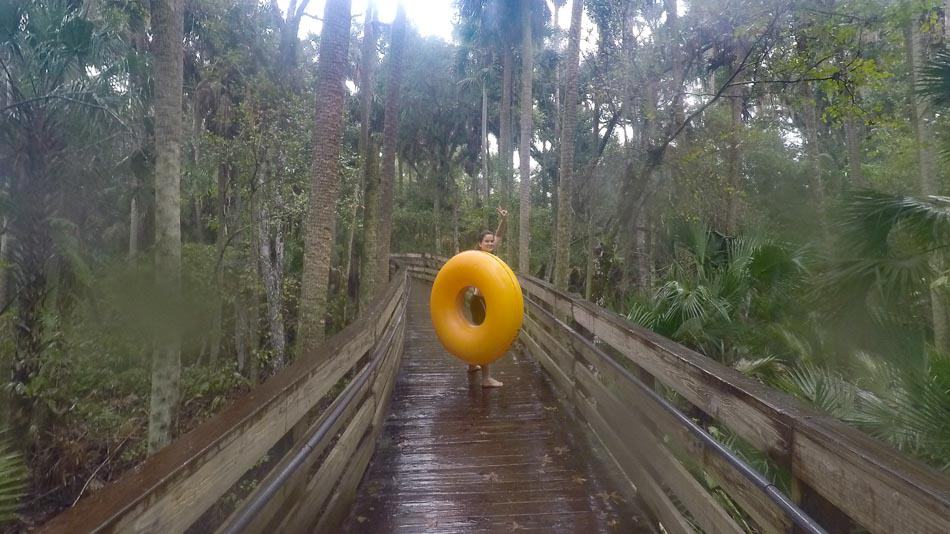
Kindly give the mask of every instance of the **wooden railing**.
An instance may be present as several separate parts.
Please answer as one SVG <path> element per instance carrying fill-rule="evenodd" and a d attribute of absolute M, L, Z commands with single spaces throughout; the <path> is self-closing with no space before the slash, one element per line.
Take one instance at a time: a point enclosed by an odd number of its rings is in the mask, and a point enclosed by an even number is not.
<path fill-rule="evenodd" d="M 397 270 L 385 291 L 357 321 L 223 411 L 148 459 L 142 466 L 48 522 L 41 530 L 49 532 L 207 532 L 216 530 L 262 532 L 331 531 L 344 518 L 371 457 L 386 413 L 402 351 L 409 278 L 404 270 Z"/>
<path fill-rule="evenodd" d="M 830 532 L 846 532 L 858 525 L 873 533 L 950 533 L 950 477 L 932 470 L 860 432 L 788 396 L 573 295 L 558 290 L 537 278 L 520 276 L 527 312 L 519 342 L 542 364 L 579 420 L 585 423 L 607 451 L 632 488 L 668 532 L 740 532 L 749 530 L 776 532 L 811 530 L 815 522 Z M 786 496 L 711 437 L 707 429 L 727 428 L 791 476 L 792 495 Z M 408 253 L 393 257 L 415 277 L 432 281 L 445 259 Z M 742 513 L 731 512 L 707 487 L 726 494 Z M 673 409 L 670 399 L 675 397 L 680 410 Z M 693 473 L 701 467 L 703 481 Z"/>

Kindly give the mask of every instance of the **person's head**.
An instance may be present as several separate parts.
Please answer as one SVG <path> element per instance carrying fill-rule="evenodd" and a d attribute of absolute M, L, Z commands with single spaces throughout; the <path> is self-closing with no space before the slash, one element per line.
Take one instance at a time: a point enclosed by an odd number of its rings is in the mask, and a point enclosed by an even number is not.
<path fill-rule="evenodd" d="M 494 252 L 495 246 L 495 237 L 494 233 L 490 230 L 484 230 L 479 234 L 476 248 L 477 246 L 477 250 L 488 252 Z"/>

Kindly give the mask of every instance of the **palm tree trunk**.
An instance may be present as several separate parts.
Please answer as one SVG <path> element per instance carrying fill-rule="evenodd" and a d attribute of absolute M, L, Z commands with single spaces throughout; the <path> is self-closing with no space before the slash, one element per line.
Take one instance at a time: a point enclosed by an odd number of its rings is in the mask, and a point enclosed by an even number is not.
<path fill-rule="evenodd" d="M 175 307 L 179 304 L 181 287 L 180 164 L 183 76 L 183 0 L 161 0 L 152 2 L 151 16 L 154 54 L 155 162 L 156 221 L 155 226 L 155 263 L 157 283 L 170 302 L 169 317 L 174 317 Z M 149 420 L 148 443 L 149 453 L 153 453 L 170 443 L 180 387 L 180 333 L 173 327 L 167 330 L 167 338 L 160 341 L 153 358 Z"/>
<path fill-rule="evenodd" d="M 802 87 L 803 105 L 805 129 L 805 139 L 812 176 L 812 182 L 815 188 L 815 194 L 818 210 L 818 220 L 823 233 L 827 233 L 828 228 L 826 222 L 826 197 L 821 158 L 821 151 L 818 141 L 818 106 L 812 82 L 803 82 Z"/>
<path fill-rule="evenodd" d="M 595 267 L 595 240 L 592 205 L 588 204 L 587 229 L 587 259 L 585 277 L 585 299 L 590 301 L 592 297 L 593 276 Z"/>
<path fill-rule="evenodd" d="M 502 84 L 501 107 L 499 114 L 499 163 L 498 167 L 500 175 L 499 181 L 502 189 L 502 205 L 506 208 L 510 207 L 512 179 L 512 164 L 513 160 L 512 139 L 512 89 L 513 53 L 507 44 L 501 44 L 504 48 L 502 55 Z M 504 249 L 503 254 L 506 259 L 510 257 L 510 240 L 505 240 L 502 244 Z"/>
<path fill-rule="evenodd" d="M 304 255 L 299 306 L 298 346 L 302 354 L 310 354 L 324 340 L 325 332 L 329 276 L 336 228 L 336 205 L 339 193 L 339 158 L 342 142 L 342 125 L 350 28 L 350 0 L 327 0 L 317 69 L 317 82 L 315 102 L 315 125 L 313 133 L 313 156 L 311 170 L 311 189 L 304 231 Z"/>
<path fill-rule="evenodd" d="M 219 357 L 222 338 L 222 318 L 224 311 L 224 269 L 222 263 L 229 229 L 227 224 L 226 207 L 228 195 L 229 172 L 230 166 L 224 162 L 217 166 L 217 195 L 216 214 L 217 220 L 216 255 L 218 268 L 215 277 L 218 302 L 214 312 L 212 324 L 211 345 L 209 359 L 213 365 Z"/>
<path fill-rule="evenodd" d="M 435 254 L 438 256 L 442 256 L 441 214 L 441 202 L 442 198 L 441 178 L 440 174 L 442 170 L 442 166 L 440 164 L 439 171 L 435 178 L 435 184 L 433 208 L 433 225 L 435 232 Z"/>
<path fill-rule="evenodd" d="M 387 91 L 384 116 L 382 158 L 380 173 L 379 226 L 376 278 L 381 283 L 388 280 L 393 224 L 394 185 L 396 178 L 396 153 L 398 138 L 402 71 L 406 29 L 406 14 L 403 6 L 401 2 L 397 6 L 397 12 L 391 30 L 387 69 L 388 69 Z M 400 185 L 402 182 L 402 165 L 400 161 L 399 169 Z"/>
<path fill-rule="evenodd" d="M 520 146 L 519 150 L 520 168 L 520 191 L 518 269 L 521 273 L 529 274 L 530 246 L 530 193 L 531 189 L 530 150 L 533 133 L 533 101 L 532 92 L 534 55 L 533 51 L 531 29 L 531 2 L 523 2 L 522 7 L 522 53 L 520 111 Z"/>
<path fill-rule="evenodd" d="M 742 127 L 742 88 L 739 84 L 728 88 L 729 106 L 731 119 L 727 142 L 728 146 L 727 155 L 727 181 L 725 205 L 725 216 L 722 221 L 725 234 L 733 235 L 737 232 L 741 175 L 742 157 L 740 141 L 740 134 Z M 733 70 L 737 67 L 735 63 L 731 66 Z"/>
<path fill-rule="evenodd" d="M 488 106 L 487 83 L 483 78 L 481 87 L 482 93 L 481 126 L 481 150 L 482 178 L 484 181 L 484 200 L 487 204 L 490 198 L 491 181 L 488 172 L 488 161 L 489 157 L 488 140 Z"/>
<path fill-rule="evenodd" d="M 916 136 L 920 190 L 922 195 L 934 195 L 939 193 L 933 142 L 934 136 L 933 124 L 935 120 L 934 114 L 925 101 L 916 92 L 920 70 L 926 64 L 928 53 L 928 37 L 919 31 L 919 23 L 915 17 L 911 17 L 905 25 L 904 32 L 907 61 L 910 70 L 909 83 L 911 114 Z M 948 326 L 948 308 L 945 297 L 935 288 L 930 291 L 931 307 L 935 347 L 942 352 L 950 351 L 950 326 Z M 934 254 L 931 259 L 931 267 L 938 273 L 943 271 L 945 263 L 939 254 Z"/>
<path fill-rule="evenodd" d="M 8 299 L 7 291 L 8 287 L 8 270 L 7 265 L 9 264 L 11 253 L 11 234 L 9 226 L 10 217 L 2 218 L 3 232 L 0 236 L 0 309 L 2 309 L 7 305 Z"/>
<path fill-rule="evenodd" d="M 583 6 L 583 0 L 576 0 L 573 6 L 567 56 L 567 75 L 564 108 L 564 117 L 560 147 L 560 161 L 556 231 L 556 244 L 554 282 L 556 288 L 567 289 L 570 266 L 570 251 L 572 216 L 571 202 L 573 186 L 575 144 L 574 140 L 577 118 L 579 48 L 580 38 L 580 29 Z"/>
<path fill-rule="evenodd" d="M 374 96 L 374 73 L 377 61 L 377 39 L 375 31 L 375 15 L 370 4 L 367 8 L 361 52 L 360 85 L 361 115 L 360 148 L 364 189 L 363 206 L 363 237 L 360 258 L 359 308 L 363 310 L 370 300 L 376 289 L 376 275 L 378 246 L 379 206 L 379 174 L 377 170 L 376 154 L 377 150 L 371 134 L 372 104 Z"/>
<path fill-rule="evenodd" d="M 130 201 L 129 224 L 129 235 L 128 258 L 131 260 L 137 256 L 139 248 L 140 216 L 137 204 L 136 198 L 133 196 Z"/>

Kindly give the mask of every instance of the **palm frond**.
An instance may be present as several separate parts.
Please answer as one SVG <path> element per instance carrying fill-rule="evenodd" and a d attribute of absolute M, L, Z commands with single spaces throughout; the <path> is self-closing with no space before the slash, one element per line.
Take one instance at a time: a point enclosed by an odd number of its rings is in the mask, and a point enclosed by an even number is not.
<path fill-rule="evenodd" d="M 919 85 L 919 89 L 921 93 L 929 97 L 934 104 L 940 106 L 946 106 L 950 105 L 950 52 L 946 51 L 942 51 L 937 53 L 931 62 L 922 70 Z"/>
<path fill-rule="evenodd" d="M 944 244 L 950 236 L 950 197 L 934 196 L 923 198 L 891 194 L 872 190 L 857 190 L 848 194 L 840 206 L 837 214 L 838 226 L 841 231 L 841 245 L 847 251 L 862 255 L 880 255 L 888 249 L 889 239 L 897 228 L 907 232 L 917 240 L 923 252 Z"/>
<path fill-rule="evenodd" d="M 847 419 L 852 417 L 855 411 L 855 403 L 857 388 L 843 379 L 839 374 L 813 364 L 801 363 L 791 369 L 783 381 L 783 390 L 806 400 L 828 414 L 841 419 Z"/>
<path fill-rule="evenodd" d="M 19 506 L 19 501 L 25 493 L 28 474 L 20 455 L 12 451 L 10 445 L 5 441 L 0 440 L 0 525 L 12 519 Z M 4 432 L 0 432 L 1 437 Z"/>

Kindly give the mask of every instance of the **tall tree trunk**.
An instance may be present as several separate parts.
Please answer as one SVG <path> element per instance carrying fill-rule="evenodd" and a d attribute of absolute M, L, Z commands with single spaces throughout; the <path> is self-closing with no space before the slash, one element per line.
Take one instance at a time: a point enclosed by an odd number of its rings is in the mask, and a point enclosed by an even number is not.
<path fill-rule="evenodd" d="M 513 53 L 507 44 L 502 44 L 504 49 L 502 55 L 502 84 L 501 107 L 499 114 L 499 163 L 498 168 L 500 175 L 499 180 L 502 191 L 502 197 L 501 204 L 506 208 L 510 207 L 512 179 L 512 164 L 513 160 L 512 139 L 512 87 Z M 505 240 L 502 244 L 504 249 L 503 254 L 506 259 L 510 259 L 510 240 Z"/>
<path fill-rule="evenodd" d="M 913 15 L 905 25 L 904 32 L 908 68 L 910 72 L 909 81 L 909 97 L 913 125 L 915 130 L 917 146 L 918 169 L 921 195 L 935 195 L 939 193 L 933 142 L 935 117 L 929 103 L 918 95 L 917 90 L 920 69 L 926 64 L 929 53 L 929 38 L 919 30 L 920 22 Z M 945 298 L 937 288 L 932 288 L 930 294 L 934 339 L 934 344 L 937 349 L 944 352 L 950 350 L 950 326 L 948 326 L 948 306 Z M 935 253 L 931 258 L 930 264 L 937 272 L 941 272 L 945 267 L 944 259 Z"/>
<path fill-rule="evenodd" d="M 867 187 L 867 181 L 863 173 L 861 147 L 864 126 L 863 120 L 857 117 L 849 115 L 844 121 L 844 128 L 848 159 L 849 179 L 851 185 L 859 187 Z"/>
<path fill-rule="evenodd" d="M 375 28 L 375 14 L 370 3 L 365 14 L 364 33 L 361 48 L 360 89 L 361 114 L 360 149 L 364 189 L 363 216 L 363 235 L 360 259 L 359 310 L 364 310 L 376 290 L 376 275 L 378 247 L 379 205 L 379 174 L 377 168 L 377 149 L 373 141 L 371 132 L 372 106 L 374 95 L 374 73 L 377 61 L 377 38 Z"/>
<path fill-rule="evenodd" d="M 587 218 L 587 254 L 585 278 L 584 293 L 586 300 L 590 301 L 593 293 L 593 280 L 594 270 L 596 265 L 595 260 L 595 235 L 594 230 L 592 205 L 589 204 Z"/>
<path fill-rule="evenodd" d="M 557 144 L 561 139 L 561 121 L 562 105 L 560 92 L 562 83 L 561 70 L 562 65 L 559 57 L 561 46 L 559 19 L 560 2 L 555 0 L 553 11 L 553 24 L 554 36 L 555 62 L 554 71 L 555 79 L 553 95 L 554 104 L 553 127 L 553 136 L 555 145 L 553 149 L 558 150 Z"/>
<path fill-rule="evenodd" d="M 344 101 L 346 90 L 344 85 L 350 34 L 350 0 L 327 0 L 317 69 L 317 82 L 315 102 L 315 125 L 313 133 L 313 157 L 311 169 L 311 189 L 304 231 L 304 256 L 299 307 L 298 345 L 302 354 L 309 355 L 324 340 L 327 309 L 328 286 L 336 226 L 336 207 L 339 191 L 339 156 L 342 142 Z"/>
<path fill-rule="evenodd" d="M 576 0 L 572 6 L 572 13 L 568 47 L 565 99 L 564 104 L 564 117 L 560 147 L 560 163 L 556 230 L 557 228 L 554 281 L 556 288 L 567 289 L 570 266 L 570 252 L 572 213 L 571 204 L 573 185 L 575 144 L 574 133 L 576 129 L 578 98 L 578 75 L 580 28 L 583 9 L 583 0 Z"/>
<path fill-rule="evenodd" d="M 281 29 L 279 47 L 278 51 L 281 64 L 281 70 L 292 82 L 297 83 L 294 74 L 296 69 L 299 43 L 299 35 L 300 24 L 310 0 L 291 0 Z"/>
<path fill-rule="evenodd" d="M 482 79 L 481 92 L 482 90 L 481 127 L 481 152 L 480 150 L 482 173 L 482 178 L 484 181 L 484 201 L 489 203 L 491 186 L 491 180 L 488 173 L 488 161 L 489 157 L 488 140 L 488 104 L 487 83 L 485 79 Z"/>
<path fill-rule="evenodd" d="M 828 228 L 826 222 L 826 198 L 824 180 L 821 162 L 821 150 L 818 138 L 818 105 L 816 96 L 814 92 L 813 82 L 804 82 L 802 86 L 803 108 L 806 147 L 812 174 L 812 183 L 815 189 L 815 198 L 817 202 L 819 223 L 823 232 L 827 234 Z"/>
<path fill-rule="evenodd" d="M 435 253 L 438 257 L 443 255 L 442 246 L 441 221 L 442 218 L 441 213 L 442 190 L 441 185 L 441 177 L 442 165 L 439 165 L 439 170 L 435 178 L 435 184 L 433 208 L 433 224 L 435 232 Z"/>
<path fill-rule="evenodd" d="M 218 268 L 215 275 L 218 302 L 213 315 L 210 353 L 209 358 L 212 365 L 216 362 L 219 356 L 222 340 L 222 318 L 225 306 L 224 293 L 224 277 L 223 258 L 229 230 L 226 211 L 230 170 L 229 164 L 222 162 L 217 166 L 217 200 L 215 209 L 217 221 L 216 254 Z"/>
<path fill-rule="evenodd" d="M 683 87 L 685 75 L 686 63 L 682 52 L 677 0 L 664 0 L 664 10 L 666 14 L 666 28 L 668 35 L 670 52 L 672 97 L 671 105 L 673 130 L 679 128 L 685 121 L 684 98 Z"/>
<path fill-rule="evenodd" d="M 343 261 L 344 265 L 343 272 L 345 277 L 346 291 L 346 297 L 343 310 L 344 316 L 344 322 L 348 322 L 351 317 L 359 310 L 356 302 L 351 302 L 354 298 L 358 300 L 358 281 L 354 275 L 354 264 L 358 267 L 358 261 L 354 261 L 355 253 L 355 247 L 356 229 L 358 225 L 360 200 L 359 199 L 360 193 L 357 192 L 351 207 L 350 214 L 350 223 L 347 228 Z"/>
<path fill-rule="evenodd" d="M 175 317 L 175 307 L 179 306 L 181 286 L 180 164 L 183 76 L 183 0 L 153 0 L 151 17 L 154 57 L 155 157 L 156 226 L 155 249 L 156 282 L 170 301 L 169 317 Z M 152 370 L 148 441 L 149 453 L 154 453 L 170 442 L 176 409 L 179 400 L 181 339 L 176 327 L 172 325 L 166 330 L 167 338 L 160 341 L 154 357 Z"/>
<path fill-rule="evenodd" d="M 730 113 L 731 117 L 727 141 L 728 146 L 727 155 L 727 181 L 725 193 L 725 216 L 722 220 L 724 232 L 729 235 L 733 235 L 737 232 L 740 190 L 741 190 L 741 179 L 742 157 L 740 141 L 740 136 L 742 129 L 742 110 L 743 90 L 741 85 L 736 84 L 727 89 Z M 734 61 L 731 67 L 733 71 L 739 66 Z"/>
<path fill-rule="evenodd" d="M 258 231 L 258 263 L 264 288 L 270 341 L 273 354 L 273 365 L 276 370 L 285 366 L 286 338 L 284 329 L 282 307 L 282 293 L 283 243 L 280 223 L 274 223 L 270 210 L 270 198 L 273 194 L 268 195 L 268 190 L 276 189 L 279 185 L 266 183 L 264 177 L 267 176 L 269 182 L 273 178 L 268 172 L 260 172 L 258 176 L 258 194 L 257 209 L 254 217 Z M 272 249 L 272 237 L 275 243 Z M 269 165 L 265 168 L 270 169 Z"/>
<path fill-rule="evenodd" d="M 11 234 L 9 226 L 10 217 L 2 218 L 3 232 L 0 236 L 0 309 L 3 309 L 8 303 L 8 265 L 10 261 L 11 243 Z"/>
<path fill-rule="evenodd" d="M 131 260 L 135 258 L 138 254 L 139 248 L 139 232 L 140 216 L 136 200 L 137 199 L 133 196 L 130 201 L 129 224 L 129 235 L 128 258 Z"/>
<path fill-rule="evenodd" d="M 397 13 L 391 29 L 390 48 L 387 60 L 388 77 L 383 130 L 382 160 L 380 172 L 379 227 L 376 278 L 381 284 L 388 281 L 393 223 L 394 185 L 396 170 L 396 153 L 398 138 L 402 69 L 406 28 L 406 14 L 403 6 L 400 2 L 397 6 Z M 402 164 L 399 168 L 400 184 L 402 175 Z"/>
<path fill-rule="evenodd" d="M 455 199 L 453 203 L 452 210 L 453 243 L 454 254 L 458 254 L 460 252 L 459 211 L 458 207 L 459 199 Z"/>
<path fill-rule="evenodd" d="M 260 247 L 259 243 L 261 236 L 254 223 L 254 215 L 258 209 L 257 205 L 260 200 L 259 195 L 251 194 L 248 216 L 250 229 L 246 248 L 245 265 L 251 265 L 250 278 L 254 282 L 249 284 L 246 296 L 247 319 L 248 323 L 247 334 L 247 343 L 249 351 L 248 375 L 254 385 L 260 380 L 260 361 L 258 355 L 258 351 L 260 347 L 260 304 L 261 300 L 259 281 L 264 278 L 260 268 L 260 263 L 254 260 Z"/>
<path fill-rule="evenodd" d="M 531 2 L 522 2 L 522 52 L 520 111 L 520 146 L 519 150 L 520 168 L 520 199 L 519 222 L 518 270 L 524 274 L 530 274 L 529 268 L 530 252 L 530 193 L 531 189 L 530 150 L 533 133 L 533 102 L 532 91 L 534 58 L 531 25 Z"/>
<path fill-rule="evenodd" d="M 195 239 L 197 243 L 203 244 L 205 241 L 202 218 L 202 204 L 200 195 L 196 194 L 193 198 L 193 203 L 195 231 Z"/>

